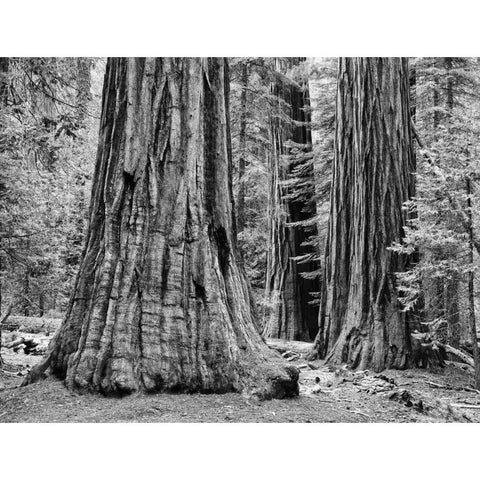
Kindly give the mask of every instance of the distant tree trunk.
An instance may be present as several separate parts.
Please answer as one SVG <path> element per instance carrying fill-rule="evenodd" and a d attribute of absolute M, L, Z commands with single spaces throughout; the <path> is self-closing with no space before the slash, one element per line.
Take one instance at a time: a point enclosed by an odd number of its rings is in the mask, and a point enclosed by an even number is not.
<path fill-rule="evenodd" d="M 448 326 L 448 343 L 455 348 L 459 348 L 460 344 L 461 333 L 459 289 L 460 285 L 460 277 L 458 273 L 452 272 L 451 277 L 445 281 L 444 302 L 445 302 L 444 309 Z"/>
<path fill-rule="evenodd" d="M 410 90 L 409 88 L 410 96 L 410 114 L 413 122 L 416 123 L 417 101 L 417 76 L 416 67 L 413 65 L 411 65 L 409 71 L 409 80 Z"/>
<path fill-rule="evenodd" d="M 0 106 L 6 106 L 8 99 L 8 95 L 9 81 L 8 77 L 10 61 L 9 57 L 0 57 Z"/>
<path fill-rule="evenodd" d="M 23 280 L 22 302 L 21 309 L 24 316 L 30 316 L 31 311 L 30 310 L 30 275 L 31 271 L 29 267 L 26 267 L 24 271 Z"/>
<path fill-rule="evenodd" d="M 188 391 L 218 392 L 254 390 L 262 397 L 281 397 L 298 394 L 298 370 L 285 367 L 281 359 L 267 348 L 255 327 L 248 286 L 242 269 L 238 266 L 234 216 L 232 210 L 232 174 L 228 103 L 228 65 L 223 58 L 186 58 L 128 59 L 108 59 L 105 79 L 98 154 L 94 176 L 87 243 L 65 320 L 51 344 L 46 358 L 28 376 L 26 383 L 33 381 L 48 367 L 70 387 L 116 394 L 137 391 Z"/>
<path fill-rule="evenodd" d="M 460 344 L 461 330 L 460 307 L 460 276 L 455 272 L 445 283 L 445 291 L 444 296 L 445 304 L 444 309 L 447 319 L 449 327 L 449 336 L 448 343 L 457 349 Z M 450 130 L 451 118 L 450 118 L 453 113 L 454 103 L 454 88 L 453 77 L 451 71 L 453 68 L 453 59 L 447 56 L 443 61 L 447 76 L 446 81 L 446 100 L 445 100 L 447 115 L 446 121 L 448 130 Z M 453 228 L 458 230 L 458 225 L 454 224 Z M 457 251 L 457 255 L 461 255 L 461 251 Z M 454 222 L 457 220 L 455 217 Z"/>
<path fill-rule="evenodd" d="M 417 110 L 417 71 L 415 65 L 409 65 L 409 76 L 410 90 L 409 88 L 410 110 L 411 121 L 415 126 Z M 423 321 L 426 315 L 425 306 L 426 299 L 425 292 L 425 283 L 423 283 L 418 296 L 416 303 L 411 312 L 412 316 Z M 416 248 L 412 255 L 411 261 L 414 265 L 419 262 L 421 257 L 425 253 Z M 413 171 L 417 171 L 417 151 L 415 142 L 414 141 L 413 156 Z M 418 213 L 416 205 L 411 211 L 410 214 L 412 220 L 418 218 Z M 421 323 L 419 322 L 420 331 L 428 329 L 425 328 L 421 328 Z"/>
<path fill-rule="evenodd" d="M 441 115 L 439 110 L 440 104 L 440 83 L 438 74 L 434 72 L 433 79 L 433 90 L 432 94 L 433 98 L 432 98 L 434 110 L 433 111 L 433 121 L 434 139 L 437 140 L 437 133 L 440 122 Z M 440 68 L 440 59 L 435 59 L 433 63 L 433 68 Z"/>
<path fill-rule="evenodd" d="M 86 203 L 84 186 L 88 180 L 88 174 L 84 171 L 79 171 L 75 176 L 76 189 L 75 192 L 75 208 L 73 221 L 74 225 L 71 239 L 71 243 L 74 248 L 67 254 L 66 261 L 68 265 L 77 266 L 80 261 L 80 251 L 88 219 L 88 213 Z M 77 129 L 85 128 L 87 119 L 89 102 L 91 101 L 91 59 L 79 57 L 76 62 L 77 80 L 77 96 L 76 125 Z M 80 142 L 83 137 L 79 137 Z"/>
<path fill-rule="evenodd" d="M 469 235 L 469 263 L 472 268 L 468 273 L 468 312 L 470 332 L 472 345 L 474 364 L 474 381 L 476 390 L 480 389 L 480 355 L 478 345 L 475 311 L 474 275 L 474 247 L 472 197 L 473 193 L 471 183 L 471 178 L 467 177 L 466 182 L 467 204 L 467 214 L 469 221 L 468 233 Z"/>
<path fill-rule="evenodd" d="M 264 336 L 292 340 L 311 340 L 315 337 L 317 330 L 318 307 L 310 303 L 313 299 L 310 293 L 319 291 L 318 279 L 307 279 L 302 277 L 302 273 L 313 272 L 317 266 L 314 260 L 307 258 L 314 254 L 312 247 L 303 245 L 309 237 L 302 226 L 290 226 L 286 224 L 312 219 L 316 212 L 313 178 L 314 174 L 313 167 L 305 166 L 303 174 L 306 179 L 310 179 L 312 186 L 311 193 L 307 199 L 301 197 L 284 199 L 285 195 L 292 193 L 292 189 L 281 186 L 293 168 L 285 165 L 285 156 L 297 157 L 291 163 L 305 165 L 312 146 L 310 126 L 309 94 L 307 85 L 286 84 L 280 80 L 276 82 L 273 93 L 279 98 L 279 111 L 272 120 L 271 128 L 273 151 L 269 158 L 269 206 L 268 210 L 269 236 L 267 255 L 266 290 L 266 299 L 271 305 L 264 320 Z M 290 118 L 286 120 L 279 117 L 282 111 Z M 294 59 L 289 66 L 297 65 L 300 59 Z M 307 257 L 304 261 L 299 261 L 294 257 Z M 316 227 L 312 225 L 312 234 L 316 234 Z"/>
<path fill-rule="evenodd" d="M 439 277 L 432 278 L 431 291 L 429 297 L 430 301 L 426 311 L 430 311 L 429 320 L 434 320 L 440 318 L 445 318 L 446 314 L 445 309 L 446 304 L 444 294 L 445 294 L 444 279 Z M 434 110 L 433 115 L 433 135 L 434 141 L 438 141 L 438 131 L 440 124 L 441 117 L 440 108 L 440 82 L 438 74 L 434 72 L 433 81 L 433 98 L 432 98 Z M 433 64 L 434 68 L 441 68 L 442 59 L 436 58 Z M 439 261 L 439 259 L 435 259 L 434 261 Z"/>
<path fill-rule="evenodd" d="M 445 68 L 447 73 L 446 86 L 446 107 L 450 114 L 453 109 L 454 105 L 454 86 L 453 77 L 451 73 L 453 66 L 453 58 L 449 57 L 446 57 L 443 59 Z"/>
<path fill-rule="evenodd" d="M 45 296 L 43 292 L 40 292 L 39 295 L 38 301 L 39 317 L 43 317 L 45 312 Z"/>
<path fill-rule="evenodd" d="M 247 111 L 247 93 L 249 74 L 248 64 L 245 61 L 242 66 L 241 77 L 240 83 L 242 88 L 240 103 L 241 114 L 240 118 L 239 145 L 240 158 L 239 159 L 238 182 L 239 182 L 237 202 L 237 231 L 238 233 L 242 232 L 245 227 L 245 181 L 244 177 L 245 173 L 246 165 Z"/>
<path fill-rule="evenodd" d="M 334 166 L 329 227 L 326 249 L 319 321 L 320 330 L 315 343 L 317 353 L 335 363 L 348 362 L 352 367 L 369 368 L 379 372 L 385 368 L 405 368 L 409 362 L 410 339 L 409 332 L 410 315 L 401 311 L 396 291 L 395 272 L 404 271 L 409 259 L 387 249 L 395 242 L 401 242 L 407 213 L 401 207 L 414 193 L 413 167 L 414 163 L 410 114 L 408 60 L 404 58 L 344 58 L 339 61 Z"/>
<path fill-rule="evenodd" d="M 76 61 L 77 79 L 77 122 L 79 127 L 83 127 L 85 124 L 85 120 L 88 113 L 88 104 L 91 99 L 91 75 L 90 71 L 91 65 L 91 59 L 79 57 Z"/>

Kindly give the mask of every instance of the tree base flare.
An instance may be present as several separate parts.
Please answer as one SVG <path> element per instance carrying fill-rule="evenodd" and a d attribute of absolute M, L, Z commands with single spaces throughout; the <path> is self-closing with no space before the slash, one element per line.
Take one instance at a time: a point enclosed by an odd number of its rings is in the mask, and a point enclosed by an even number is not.
<path fill-rule="evenodd" d="M 150 384 L 139 381 L 133 384 L 127 381 L 128 375 L 123 378 L 121 374 L 116 373 L 115 377 L 105 378 L 97 384 L 82 382 L 79 377 L 65 376 L 51 368 L 52 358 L 48 355 L 28 373 L 21 385 L 26 386 L 47 378 L 48 374 L 64 380 L 66 387 L 81 393 L 100 393 L 106 396 L 122 396 L 138 392 L 149 393 L 197 393 L 212 394 L 236 392 L 262 400 L 290 398 L 298 396 L 299 392 L 298 380 L 300 371 L 292 365 L 284 365 L 282 359 L 273 357 L 273 358 L 260 357 L 257 362 L 250 361 L 243 363 L 236 368 L 232 370 L 232 375 L 219 380 L 216 384 L 209 387 L 199 383 L 176 383 L 168 384 L 159 377 L 155 383 Z"/>

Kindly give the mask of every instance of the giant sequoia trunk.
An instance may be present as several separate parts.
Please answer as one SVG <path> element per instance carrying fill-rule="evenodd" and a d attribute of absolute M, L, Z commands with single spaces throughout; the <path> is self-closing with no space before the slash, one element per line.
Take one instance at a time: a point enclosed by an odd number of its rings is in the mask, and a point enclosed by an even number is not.
<path fill-rule="evenodd" d="M 402 368 L 408 366 L 410 346 L 408 316 L 401 311 L 395 286 L 395 272 L 405 270 L 407 259 L 387 249 L 395 242 L 400 242 L 406 218 L 402 205 L 413 193 L 413 171 L 414 163 L 409 106 L 408 60 L 399 58 L 344 58 L 339 61 L 334 162 L 331 197 L 331 206 L 322 290 L 321 309 L 319 317 L 320 330 L 315 343 L 316 352 L 335 363 L 348 362 L 352 367 L 367 368 L 379 371 L 385 368 Z"/>
<path fill-rule="evenodd" d="M 310 126 L 309 94 L 307 85 L 296 85 L 278 79 L 273 92 L 279 99 L 279 109 L 287 119 L 277 112 L 272 120 L 271 132 L 273 151 L 269 158 L 269 206 L 268 210 L 269 234 L 267 257 L 266 288 L 266 299 L 271 306 L 264 320 L 264 336 L 292 340 L 311 340 L 315 337 L 317 330 L 318 307 L 310 303 L 313 299 L 311 293 L 319 291 L 318 279 L 303 278 L 302 273 L 311 273 L 317 268 L 312 247 L 304 244 L 309 236 L 301 225 L 287 225 L 292 223 L 310 220 L 315 216 L 316 208 L 314 195 L 313 166 L 307 164 L 312 145 Z M 285 188 L 282 184 L 292 172 L 292 165 L 302 166 L 302 184 L 311 184 L 310 195 L 292 195 L 292 188 Z M 290 165 L 285 165 L 285 156 L 290 156 Z M 316 227 L 312 225 L 310 234 L 316 235 Z M 292 59 L 289 66 L 297 64 L 299 59 Z M 301 256 L 303 261 L 298 261 Z"/>
<path fill-rule="evenodd" d="M 26 380 L 33 381 L 48 367 L 70 387 L 112 393 L 126 393 L 134 391 L 193 391 L 216 392 L 255 390 L 261 396 L 286 396 L 298 393 L 298 370 L 284 367 L 280 359 L 268 349 L 255 328 L 248 287 L 243 272 L 238 266 L 232 209 L 231 165 L 228 108 L 228 67 L 224 59 L 109 59 L 106 71 L 97 162 L 94 176 L 87 243 L 66 318 L 51 344 L 47 356 Z"/>

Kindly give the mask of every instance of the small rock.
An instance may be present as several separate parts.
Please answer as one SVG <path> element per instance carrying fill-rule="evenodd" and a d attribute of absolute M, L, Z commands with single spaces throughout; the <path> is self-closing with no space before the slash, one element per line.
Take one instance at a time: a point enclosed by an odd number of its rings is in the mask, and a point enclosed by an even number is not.
<path fill-rule="evenodd" d="M 312 388 L 311 392 L 315 394 L 322 393 L 322 390 L 320 386 L 318 385 Z"/>
<path fill-rule="evenodd" d="M 422 400 L 420 399 L 417 401 L 413 402 L 413 406 L 417 411 L 422 412 L 424 409 L 424 405 Z"/>

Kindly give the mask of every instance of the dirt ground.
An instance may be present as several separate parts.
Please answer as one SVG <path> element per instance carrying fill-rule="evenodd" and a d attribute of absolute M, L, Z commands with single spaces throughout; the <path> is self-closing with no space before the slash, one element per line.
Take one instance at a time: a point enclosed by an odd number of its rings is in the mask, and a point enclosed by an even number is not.
<path fill-rule="evenodd" d="M 300 396 L 292 399 L 261 401 L 238 394 L 139 394 L 121 398 L 106 398 L 100 395 L 84 394 L 68 391 L 60 381 L 50 378 L 26 387 L 19 387 L 28 368 L 40 360 L 41 356 L 27 355 L 2 348 L 2 356 L 5 362 L 4 370 L 0 372 L 0 422 L 223 422 L 308 422 L 398 422 L 478 422 L 480 418 L 480 393 L 471 387 L 472 374 L 460 366 L 452 364 L 437 372 L 420 369 L 401 371 L 386 371 L 379 375 L 369 372 L 353 372 L 344 367 L 335 369 L 320 361 L 306 362 L 303 357 L 310 345 L 291 342 L 283 349 L 285 361 L 300 368 Z"/>

